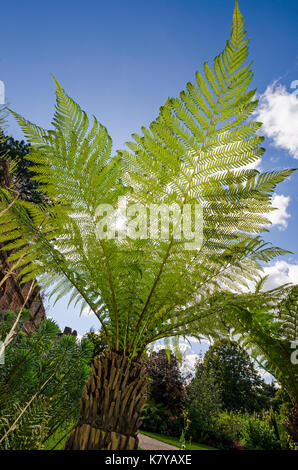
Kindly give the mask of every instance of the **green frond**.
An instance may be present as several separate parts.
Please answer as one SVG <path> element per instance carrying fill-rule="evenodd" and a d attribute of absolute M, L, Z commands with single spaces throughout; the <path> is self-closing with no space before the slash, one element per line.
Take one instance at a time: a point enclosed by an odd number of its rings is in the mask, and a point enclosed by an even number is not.
<path fill-rule="evenodd" d="M 0 223 L 10 227 L 0 235 L 0 240 L 10 248 L 16 247 L 23 256 L 20 266 L 25 276 L 37 276 L 42 286 L 51 288 L 57 299 L 70 293 L 70 301 L 90 309 L 100 320 L 109 346 L 133 356 L 142 354 L 150 343 L 162 338 L 189 334 L 192 324 L 198 325 L 198 334 L 210 334 L 209 326 L 205 328 L 198 310 L 198 298 L 228 288 L 238 293 L 252 281 L 260 280 L 261 264 L 287 252 L 265 244 L 258 234 L 268 229 L 268 215 L 272 209 L 272 194 L 278 184 L 291 174 L 293 170 L 263 173 L 246 168 L 263 156 L 263 139 L 259 134 L 261 124 L 252 118 L 258 103 L 250 86 L 253 77 L 251 63 L 247 63 L 248 47 L 244 21 L 236 1 L 230 38 L 221 54 L 216 57 L 212 65 L 205 64 L 177 97 L 169 98 L 161 108 L 158 116 L 147 128 L 142 126 L 140 134 L 134 133 L 126 149 L 112 153 L 112 140 L 106 128 L 94 116 L 91 120 L 77 103 L 69 97 L 56 79 L 56 106 L 51 130 L 44 130 L 13 113 L 31 144 L 30 160 L 41 191 L 45 194 L 47 203 L 42 207 L 16 202 L 4 216 Z M 97 209 L 100 204 L 117 205 L 119 197 L 125 197 L 129 204 L 141 204 L 147 215 L 152 204 L 176 204 L 182 215 L 186 204 L 202 209 L 204 224 L 198 249 L 184 249 L 188 241 L 184 233 L 176 240 L 172 226 L 167 239 L 159 237 L 99 239 L 97 235 Z M 7 207 L 13 196 L 8 192 L 3 195 L 3 207 Z M 197 226 L 193 234 L 199 236 Z"/>

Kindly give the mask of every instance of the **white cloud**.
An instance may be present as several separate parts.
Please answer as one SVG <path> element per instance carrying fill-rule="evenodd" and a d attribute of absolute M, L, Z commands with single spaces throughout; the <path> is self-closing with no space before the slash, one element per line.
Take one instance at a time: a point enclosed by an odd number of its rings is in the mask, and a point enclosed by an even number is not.
<path fill-rule="evenodd" d="M 265 275 L 270 275 L 266 282 L 264 286 L 264 290 L 269 290 L 280 286 L 284 284 L 289 283 L 298 284 L 298 264 L 292 264 L 285 261 L 277 261 L 274 265 L 265 267 L 264 270 Z"/>
<path fill-rule="evenodd" d="M 188 337 L 188 341 L 189 339 L 190 343 L 194 344 L 198 343 L 199 344 L 203 344 L 201 345 L 205 344 L 210 345 L 210 341 L 206 339 L 199 339 L 195 337 L 189 336 Z"/>
<path fill-rule="evenodd" d="M 253 169 L 257 170 L 261 172 L 262 170 L 261 166 L 262 160 L 263 159 L 259 158 L 257 160 L 252 163 L 250 163 L 244 166 L 243 169 L 248 169 L 246 170 Z"/>
<path fill-rule="evenodd" d="M 197 361 L 201 359 L 199 355 L 194 353 L 190 344 L 179 341 L 179 348 L 182 355 L 182 362 L 180 366 L 180 370 L 182 374 L 186 377 L 193 376 L 195 372 L 195 366 Z M 161 341 L 155 344 L 153 349 L 157 352 L 165 348 L 165 344 Z M 174 352 L 174 348 L 172 344 L 170 344 L 169 347 L 172 352 Z"/>
<path fill-rule="evenodd" d="M 271 374 L 261 367 L 255 364 L 255 366 L 262 379 L 267 383 L 271 383 L 274 381 L 276 386 L 278 387 L 278 384 L 275 379 Z"/>
<path fill-rule="evenodd" d="M 192 349 L 191 347 L 188 343 L 180 342 L 179 343 L 179 350 L 180 350 L 182 354 L 189 354 Z"/>
<path fill-rule="evenodd" d="M 268 87 L 260 99 L 260 104 L 256 114 L 259 121 L 263 122 L 262 130 L 264 134 L 273 139 L 275 145 L 288 151 L 293 157 L 298 159 L 298 96 L 292 92 L 288 92 L 284 86 L 275 82 Z"/>
<path fill-rule="evenodd" d="M 281 230 L 287 229 L 288 223 L 287 219 L 291 217 L 291 215 L 287 212 L 288 206 L 290 202 L 290 197 L 287 196 L 274 194 L 272 198 L 272 206 L 277 209 L 269 213 L 268 218 L 272 223 L 272 225 L 276 225 Z"/>
<path fill-rule="evenodd" d="M 183 357 L 183 361 L 181 366 L 180 368 L 181 372 L 185 377 L 189 377 L 189 375 L 193 376 L 195 373 L 195 367 L 197 362 L 201 360 L 200 356 L 196 354 L 192 353 L 193 354 L 188 354 Z"/>

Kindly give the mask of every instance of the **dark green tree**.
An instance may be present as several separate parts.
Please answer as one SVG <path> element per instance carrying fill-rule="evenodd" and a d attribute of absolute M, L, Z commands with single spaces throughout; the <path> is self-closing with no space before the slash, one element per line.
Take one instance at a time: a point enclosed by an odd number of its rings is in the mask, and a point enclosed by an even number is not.
<path fill-rule="evenodd" d="M 216 379 L 216 376 L 210 369 L 207 373 L 207 369 L 201 361 L 197 361 L 195 375 L 187 388 L 186 397 L 186 405 L 189 415 L 190 422 L 189 433 L 193 440 L 201 440 L 204 435 L 209 432 L 212 421 L 216 415 L 222 408 L 221 388 Z"/>
<path fill-rule="evenodd" d="M 221 391 L 221 397 L 223 408 L 229 411 L 233 410 L 254 411 L 258 411 L 268 407 L 270 401 L 268 397 L 268 388 L 262 378 L 261 378 L 248 354 L 240 348 L 238 344 L 227 339 L 224 339 L 217 342 L 209 348 L 204 358 L 203 366 L 207 373 L 212 374 Z"/>
<path fill-rule="evenodd" d="M 86 337 L 93 346 L 93 358 L 97 356 L 103 352 L 106 348 L 107 346 L 105 338 L 105 336 L 102 329 L 98 331 L 100 332 L 91 331 L 84 336 Z"/>
<path fill-rule="evenodd" d="M 13 171 L 12 178 L 14 185 L 14 189 L 20 193 L 20 197 L 25 200 L 36 203 L 42 203 L 43 199 L 42 193 L 38 191 L 39 183 L 34 179 L 35 173 L 29 169 L 32 163 L 28 158 L 30 147 L 24 140 L 19 141 L 10 136 L 6 136 L 2 134 L 2 138 L 0 140 L 0 155 L 9 161 Z"/>
<path fill-rule="evenodd" d="M 256 284 L 253 292 L 237 294 L 228 291 L 214 293 L 210 296 L 204 298 L 200 306 L 200 312 L 210 315 L 213 311 L 213 337 L 218 339 L 218 334 L 228 337 L 232 334 L 244 350 L 268 372 L 272 374 L 285 392 L 292 403 L 292 407 L 289 412 L 286 424 L 287 430 L 294 442 L 298 442 L 298 378 L 297 355 L 298 317 L 298 285 L 284 285 L 268 291 L 263 289 L 267 278 L 263 276 Z"/>

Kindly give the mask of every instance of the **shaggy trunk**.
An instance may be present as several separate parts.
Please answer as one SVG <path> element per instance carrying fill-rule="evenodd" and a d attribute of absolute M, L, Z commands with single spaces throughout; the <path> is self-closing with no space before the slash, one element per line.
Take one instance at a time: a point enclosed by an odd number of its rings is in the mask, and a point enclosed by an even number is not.
<path fill-rule="evenodd" d="M 287 417 L 287 419 L 285 425 L 286 429 L 292 440 L 296 443 L 298 443 L 298 403 L 295 403 L 294 407 L 291 409 Z"/>
<path fill-rule="evenodd" d="M 112 351 L 105 351 L 99 356 L 95 358 L 92 367 L 92 371 L 85 387 L 81 401 L 80 421 L 68 438 L 65 446 L 65 450 L 133 450 L 138 448 L 137 434 L 140 422 L 140 418 L 146 399 L 146 393 L 148 381 L 144 365 L 137 359 L 130 360 L 126 357 Z"/>

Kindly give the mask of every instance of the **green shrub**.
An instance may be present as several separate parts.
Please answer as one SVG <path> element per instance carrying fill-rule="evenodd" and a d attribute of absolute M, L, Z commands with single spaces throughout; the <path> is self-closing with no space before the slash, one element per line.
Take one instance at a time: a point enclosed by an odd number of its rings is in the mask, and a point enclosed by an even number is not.
<path fill-rule="evenodd" d="M 159 403 L 155 403 L 154 400 L 148 400 L 145 405 L 142 416 L 142 424 L 141 426 L 143 430 L 152 432 L 163 433 L 164 428 L 164 424 L 168 416 L 168 411 L 164 406 Z"/>
<path fill-rule="evenodd" d="M 212 431 L 208 431 L 208 433 L 205 438 L 204 443 L 208 445 L 209 446 L 214 447 L 220 450 L 231 450 L 235 449 L 236 445 L 236 441 L 234 442 L 228 434 L 222 433 L 219 434 Z"/>
<path fill-rule="evenodd" d="M 243 420 L 243 424 L 241 430 L 241 442 L 247 449 L 268 450 L 274 450 L 279 449 L 280 445 L 278 440 L 273 430 L 270 426 L 268 421 L 260 418 L 256 415 L 245 417 L 247 418 Z"/>
<path fill-rule="evenodd" d="M 178 438 L 179 437 L 180 438 L 182 432 L 184 427 L 183 418 L 182 416 L 174 417 L 176 416 L 170 416 L 166 421 L 167 431 L 167 435 Z"/>
<path fill-rule="evenodd" d="M 241 437 L 241 431 L 245 417 L 242 413 L 238 411 L 234 412 L 229 412 L 225 411 L 220 413 L 214 418 L 211 426 L 211 430 L 220 436 L 222 434 L 228 436 L 233 442 L 240 441 Z"/>
<path fill-rule="evenodd" d="M 273 427 L 271 426 L 267 414 L 259 415 L 255 414 L 251 415 L 238 412 L 228 412 L 224 411 L 214 418 L 211 429 L 214 436 L 225 436 L 230 438 L 234 443 L 239 443 L 247 449 L 268 450 L 280 449 L 280 444 Z"/>
<path fill-rule="evenodd" d="M 143 412 L 142 419 L 142 424 L 141 426 L 142 430 L 166 435 L 174 437 L 180 437 L 183 429 L 183 416 L 171 416 L 168 409 L 159 403 L 155 403 L 153 400 L 149 400 L 145 405 Z"/>

